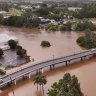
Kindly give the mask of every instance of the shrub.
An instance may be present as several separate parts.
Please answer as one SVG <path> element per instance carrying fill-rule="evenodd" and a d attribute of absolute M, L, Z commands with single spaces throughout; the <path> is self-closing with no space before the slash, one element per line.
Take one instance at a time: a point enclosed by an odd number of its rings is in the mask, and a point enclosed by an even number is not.
<path fill-rule="evenodd" d="M 4 53 L 2 49 L 0 49 L 0 56 L 1 58 Z"/>
<path fill-rule="evenodd" d="M 46 41 L 42 41 L 41 44 L 42 47 L 50 47 L 50 45 L 51 47 L 50 42 Z"/>
<path fill-rule="evenodd" d="M 15 40 L 10 40 L 9 39 L 8 44 L 10 47 L 10 49 L 16 49 L 17 43 Z"/>

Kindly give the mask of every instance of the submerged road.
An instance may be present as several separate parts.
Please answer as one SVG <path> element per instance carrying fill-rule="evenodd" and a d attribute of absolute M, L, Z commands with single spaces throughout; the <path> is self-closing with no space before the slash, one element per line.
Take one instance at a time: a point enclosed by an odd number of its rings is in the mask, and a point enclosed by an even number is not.
<path fill-rule="evenodd" d="M 0 88 L 2 88 L 6 86 L 10 83 L 15 82 L 15 84 L 17 80 L 20 79 L 24 78 L 24 76 L 29 76 L 30 79 L 30 74 L 33 72 L 38 72 L 42 69 L 49 66 L 51 70 L 53 68 L 55 68 L 53 67 L 57 64 L 63 63 L 64 61 L 64 66 L 66 66 L 70 64 L 72 60 L 79 59 L 80 57 L 81 62 L 83 60 L 88 56 L 92 56 L 96 54 L 96 49 L 91 49 L 89 50 L 88 50 L 84 52 L 79 53 L 67 56 L 59 58 L 55 58 L 51 60 L 46 61 L 33 65 L 29 67 L 27 67 L 23 69 L 8 75 L 3 75 L 5 76 L 0 77 L 0 79 L 4 80 L 2 81 L 4 82 L 0 83 Z"/>

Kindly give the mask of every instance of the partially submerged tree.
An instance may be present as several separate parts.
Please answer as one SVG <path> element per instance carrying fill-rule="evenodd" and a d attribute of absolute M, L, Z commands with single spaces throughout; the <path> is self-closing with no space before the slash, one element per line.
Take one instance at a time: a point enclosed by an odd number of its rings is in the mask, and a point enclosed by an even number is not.
<path fill-rule="evenodd" d="M 51 45 L 49 41 L 42 41 L 41 44 L 42 47 L 50 47 Z"/>
<path fill-rule="evenodd" d="M 10 40 L 9 39 L 8 44 L 10 47 L 10 49 L 16 49 L 17 43 L 15 40 Z"/>
<path fill-rule="evenodd" d="M 78 80 L 76 76 L 74 75 L 72 76 L 68 73 L 66 73 L 63 77 L 63 79 L 60 79 L 59 82 L 55 82 L 51 87 L 51 88 L 48 93 L 48 96 L 84 96 L 82 92 L 81 93 L 80 83 L 79 85 Z"/>
<path fill-rule="evenodd" d="M 26 55 L 26 50 L 24 49 L 17 49 L 16 54 L 21 57 L 27 56 Z"/>
<path fill-rule="evenodd" d="M 88 49 L 95 48 L 96 48 L 96 34 L 95 33 L 90 31 L 91 30 L 87 30 L 85 33 L 85 36 L 81 36 L 77 39 L 77 43 L 81 46 Z"/>
<path fill-rule="evenodd" d="M 22 47 L 23 46 L 18 45 L 16 47 L 17 51 L 19 48 L 21 51 Z"/>
<path fill-rule="evenodd" d="M 41 86 L 44 94 L 44 86 L 47 82 L 46 77 L 42 75 L 37 75 L 39 76 L 36 76 L 34 83 L 35 84 L 37 84 L 37 91 L 38 89 L 38 84 L 40 87 L 41 89 Z"/>

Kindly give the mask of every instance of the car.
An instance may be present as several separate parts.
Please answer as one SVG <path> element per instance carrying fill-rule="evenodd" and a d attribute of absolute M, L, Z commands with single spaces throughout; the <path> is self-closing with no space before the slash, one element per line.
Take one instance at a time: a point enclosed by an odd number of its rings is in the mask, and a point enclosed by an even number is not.
<path fill-rule="evenodd" d="M 3 79 L 0 79 L 0 83 L 3 83 Z"/>

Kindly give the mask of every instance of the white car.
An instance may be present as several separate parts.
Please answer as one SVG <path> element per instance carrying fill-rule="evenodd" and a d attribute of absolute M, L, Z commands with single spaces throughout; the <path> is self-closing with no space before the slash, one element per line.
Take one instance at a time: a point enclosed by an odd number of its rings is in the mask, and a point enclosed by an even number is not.
<path fill-rule="evenodd" d="M 0 83 L 3 83 L 3 81 L 4 80 L 0 79 Z"/>

